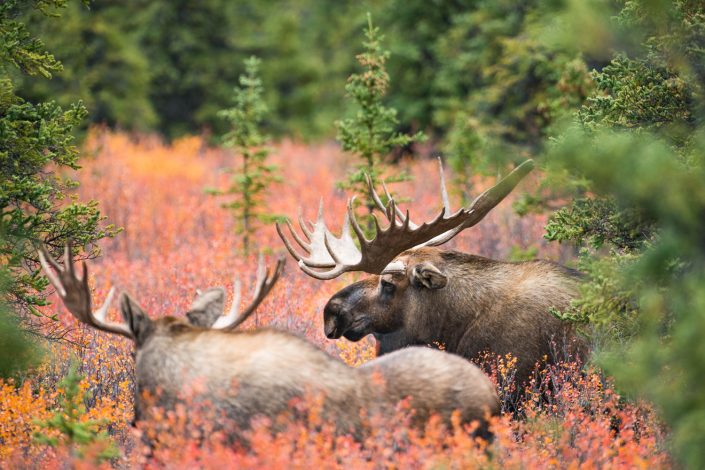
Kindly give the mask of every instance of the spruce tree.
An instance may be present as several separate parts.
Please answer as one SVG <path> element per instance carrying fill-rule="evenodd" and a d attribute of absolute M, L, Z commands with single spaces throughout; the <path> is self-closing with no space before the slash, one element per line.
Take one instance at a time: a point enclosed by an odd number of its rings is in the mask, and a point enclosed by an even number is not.
<path fill-rule="evenodd" d="M 36 244 L 42 242 L 58 257 L 68 239 L 72 239 L 77 246 L 94 246 L 88 255 L 97 254 L 94 242 L 116 232 L 111 226 L 105 227 L 96 202 L 80 203 L 71 193 L 78 183 L 58 172 L 64 169 L 79 169 L 79 151 L 74 143 L 73 130 L 83 122 L 88 112 L 80 102 L 63 109 L 52 101 L 33 103 L 16 96 L 12 77 L 18 72 L 49 78 L 63 68 L 38 38 L 32 36 L 22 22 L 18 20 L 28 7 L 49 15 L 56 15 L 55 10 L 66 4 L 60 0 L 50 0 L 28 3 L 9 0 L 0 4 L 0 176 L 0 257 L 11 274 L 5 297 L 12 308 L 21 314 L 30 313 L 42 317 L 35 307 L 46 303 L 43 291 L 48 283 L 38 266 L 36 255 Z M 23 314 L 24 319 L 35 318 Z"/>
<path fill-rule="evenodd" d="M 577 2 L 553 17 L 562 25 L 558 31 L 566 41 L 595 52 L 614 54 L 608 64 L 592 73 L 596 89 L 576 115 L 576 124 L 556 138 L 545 157 L 548 167 L 580 191 L 572 203 L 556 212 L 547 224 L 547 239 L 577 244 L 581 252 L 579 268 L 585 273 L 579 297 L 568 312 L 554 312 L 565 319 L 582 322 L 595 343 L 594 356 L 626 394 L 651 399 L 671 431 L 673 455 L 682 468 L 705 468 L 705 449 L 702 444 L 705 410 L 704 394 L 705 358 L 702 336 L 705 326 L 705 150 L 705 101 L 703 91 L 705 80 L 705 8 L 701 2 L 655 2 L 636 0 L 622 3 L 620 12 L 604 12 L 599 2 L 584 2 L 588 8 L 580 10 Z M 599 23 L 620 41 L 605 44 L 593 31 Z"/>
<path fill-rule="evenodd" d="M 240 76 L 240 85 L 234 89 L 233 107 L 221 111 L 220 115 L 227 120 L 231 127 L 230 131 L 223 136 L 223 144 L 234 152 L 239 168 L 235 167 L 231 169 L 233 173 L 230 186 L 224 190 L 209 190 L 212 194 L 233 196 L 232 200 L 222 205 L 231 210 L 236 222 L 236 231 L 243 236 L 243 248 L 245 255 L 249 254 L 252 239 L 260 224 L 278 220 L 278 216 L 267 211 L 264 198 L 270 186 L 280 180 L 275 166 L 267 163 L 270 150 L 266 147 L 267 139 L 263 132 L 264 122 L 268 110 L 263 98 L 263 88 L 259 73 L 260 60 L 253 56 L 245 61 L 246 74 Z"/>
<path fill-rule="evenodd" d="M 355 112 L 354 116 L 337 122 L 338 138 L 344 151 L 348 152 L 356 158 L 354 169 L 345 180 L 339 183 L 340 188 L 352 190 L 368 210 L 369 215 L 373 212 L 375 205 L 368 193 L 365 175 L 369 175 L 374 185 L 383 179 L 386 183 L 402 181 L 409 178 L 404 174 L 384 177 L 387 169 L 384 159 L 395 147 L 404 146 L 426 139 L 422 131 L 410 136 L 396 130 L 399 123 L 396 109 L 384 105 L 383 100 L 389 88 L 390 78 L 384 65 L 391 54 L 381 46 L 383 38 L 378 28 L 373 26 L 371 15 L 368 12 L 368 23 L 365 32 L 364 51 L 356 57 L 363 72 L 350 75 L 345 90 Z"/>
<path fill-rule="evenodd" d="M 42 429 L 49 432 L 36 431 L 34 437 L 36 441 L 53 447 L 62 445 L 69 446 L 74 454 L 79 457 L 83 457 L 88 446 L 97 447 L 99 451 L 96 456 L 97 463 L 106 460 L 119 457 L 119 451 L 104 429 L 108 423 L 106 419 L 88 419 L 85 403 L 87 394 L 81 385 L 82 377 L 78 372 L 76 364 L 71 364 L 67 374 L 58 384 L 59 394 L 57 402 L 57 408 L 51 418 L 38 423 Z"/>

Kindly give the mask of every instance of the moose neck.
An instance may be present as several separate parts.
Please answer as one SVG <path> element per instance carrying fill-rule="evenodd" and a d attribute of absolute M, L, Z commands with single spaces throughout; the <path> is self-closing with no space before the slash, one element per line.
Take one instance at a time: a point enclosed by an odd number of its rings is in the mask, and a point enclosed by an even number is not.
<path fill-rule="evenodd" d="M 509 263 L 457 252 L 449 251 L 442 253 L 444 264 L 444 272 L 448 278 L 448 283 L 445 287 L 435 290 L 426 290 L 422 300 L 414 305 L 406 319 L 405 333 L 409 340 L 429 344 L 437 343 L 451 351 L 455 350 L 463 335 L 476 323 L 479 318 L 488 314 L 493 310 L 493 306 L 506 297 L 513 281 L 506 268 Z"/>
<path fill-rule="evenodd" d="M 419 346 L 425 345 L 426 343 L 419 342 L 409 337 L 404 329 L 400 329 L 391 333 L 373 333 L 376 340 L 376 356 L 380 356 L 397 350 L 406 347 L 418 345 Z"/>

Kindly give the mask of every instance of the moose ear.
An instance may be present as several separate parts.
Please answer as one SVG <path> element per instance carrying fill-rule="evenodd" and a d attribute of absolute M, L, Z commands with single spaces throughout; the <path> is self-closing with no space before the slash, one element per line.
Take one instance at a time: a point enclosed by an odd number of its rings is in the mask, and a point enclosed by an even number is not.
<path fill-rule="evenodd" d="M 447 277 L 435 266 L 429 262 L 423 262 L 414 266 L 411 272 L 410 276 L 412 284 L 418 287 L 424 287 L 430 289 L 439 289 L 445 287 L 447 283 Z"/>
<path fill-rule="evenodd" d="M 216 321 L 223 314 L 224 310 L 226 294 L 224 289 L 220 287 L 208 289 L 202 293 L 195 299 L 186 315 L 190 323 L 195 326 L 206 328 L 210 328 Z"/>
<path fill-rule="evenodd" d="M 146 339 L 154 329 L 153 322 L 135 300 L 125 293 L 121 293 L 119 302 L 121 314 L 125 322 L 128 326 L 135 340 L 138 345 L 143 344 Z"/>

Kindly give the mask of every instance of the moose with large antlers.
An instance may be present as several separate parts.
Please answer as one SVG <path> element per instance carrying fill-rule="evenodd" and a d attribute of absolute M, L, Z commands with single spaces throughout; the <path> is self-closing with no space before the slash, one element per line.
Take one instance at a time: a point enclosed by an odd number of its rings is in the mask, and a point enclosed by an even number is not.
<path fill-rule="evenodd" d="M 334 295 L 324 308 L 324 326 L 326 337 L 333 339 L 343 337 L 355 342 L 369 334 L 375 334 L 380 354 L 411 345 L 442 344 L 446 350 L 471 359 L 486 351 L 504 355 L 510 353 L 517 358 L 516 380 L 521 383 L 529 377 L 536 363 L 545 358 L 552 359 L 552 344 L 567 345 L 574 354 L 580 354 L 583 348 L 570 327 L 550 313 L 551 308 L 565 310 L 577 293 L 579 273 L 550 261 L 506 262 L 438 248 L 464 230 L 478 224 L 534 167 L 529 159 L 475 199 L 469 207 L 451 211 L 441 166 L 441 193 L 443 208 L 432 221 L 418 225 L 412 222 L 408 211 L 403 212 L 384 186 L 388 204 L 384 204 L 368 177 L 368 186 L 372 199 L 387 218 L 387 226 L 382 228 L 375 217 L 376 234 L 371 240 L 366 237 L 354 214 L 354 197 L 349 199 L 341 236 L 335 237 L 325 225 L 322 202 L 316 223 L 309 224 L 299 215 L 299 223 L 303 236 L 299 235 L 287 220 L 287 226 L 293 242 L 287 238 L 281 226 L 277 225 L 277 230 L 288 250 L 306 274 L 320 280 L 332 279 L 346 272 L 360 271 L 374 275 L 350 285 Z M 351 234 L 351 225 L 357 239 L 357 245 Z M 306 252 L 302 255 L 294 242 Z"/>
<path fill-rule="evenodd" d="M 134 341 L 136 348 L 136 385 L 135 420 L 148 419 L 150 407 L 171 408 L 182 399 L 182 392 L 193 383 L 199 384 L 201 392 L 196 398 L 208 403 L 217 414 L 235 424 L 234 432 L 226 437 L 231 440 L 241 440 L 244 436 L 237 430 L 246 430 L 254 417 L 278 418 L 289 411 L 291 399 L 322 396 L 322 414 L 341 432 L 352 432 L 359 436 L 364 427 L 360 411 L 391 418 L 395 415 L 398 402 L 408 396 L 414 412 L 412 423 L 420 426 L 434 413 L 450 424 L 451 415 L 457 410 L 463 423 L 481 422 L 476 434 L 487 435 L 486 418 L 499 412 L 499 401 L 492 382 L 475 366 L 462 359 L 425 348 L 411 348 L 371 361 L 357 369 L 350 367 L 296 336 L 269 328 L 245 332 L 233 331 L 249 317 L 273 287 L 281 273 L 284 259 L 280 259 L 271 278 L 260 260 L 253 302 L 240 314 L 240 284 L 236 281 L 233 304 L 229 312 L 223 316 L 226 295 L 222 288 L 211 288 L 199 294 L 184 318 L 167 316 L 153 321 L 128 294 L 120 294 L 120 310 L 125 323 L 107 321 L 107 313 L 114 292 L 112 288 L 101 307 L 93 312 L 86 263 L 79 278 L 74 266 L 70 246 L 66 246 L 63 267 L 42 247 L 39 256 L 42 267 L 69 312 L 78 320 L 97 329 L 126 337 Z"/>

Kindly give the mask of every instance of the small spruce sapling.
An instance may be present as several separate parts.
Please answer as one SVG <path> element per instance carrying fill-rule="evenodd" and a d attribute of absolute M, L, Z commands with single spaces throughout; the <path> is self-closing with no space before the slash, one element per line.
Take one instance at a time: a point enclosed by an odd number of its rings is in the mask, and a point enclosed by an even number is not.
<path fill-rule="evenodd" d="M 268 111 L 263 95 L 263 88 L 259 73 L 260 60 L 254 56 L 245 61 L 246 74 L 240 76 L 240 85 L 234 89 L 234 104 L 231 108 L 220 111 L 220 115 L 230 123 L 231 130 L 223 136 L 223 144 L 234 151 L 239 168 L 234 167 L 229 170 L 233 173 L 230 186 L 223 190 L 213 189 L 208 190 L 211 194 L 232 196 L 234 200 L 224 203 L 223 207 L 231 210 L 235 219 L 237 233 L 243 235 L 243 248 L 245 255 L 249 254 L 251 242 L 260 224 L 280 220 L 280 216 L 268 212 L 265 200 L 267 192 L 271 185 L 280 181 L 276 166 L 266 163 L 271 150 L 266 147 L 267 139 L 263 132 L 263 124 Z"/>
<path fill-rule="evenodd" d="M 87 419 L 84 402 L 86 393 L 81 384 L 82 377 L 77 371 L 76 365 L 72 363 L 67 374 L 58 385 L 59 391 L 58 406 L 53 416 L 47 420 L 38 423 L 44 432 L 39 431 L 35 432 L 34 437 L 36 441 L 53 447 L 60 446 L 69 446 L 78 457 L 83 457 L 89 449 L 96 452 L 96 457 L 98 461 L 108 460 L 119 456 L 119 451 L 105 431 L 100 429 L 108 424 L 107 420 L 99 420 Z"/>
<path fill-rule="evenodd" d="M 336 122 L 337 138 L 342 145 L 343 150 L 353 155 L 357 160 L 354 169 L 345 180 L 338 183 L 339 188 L 351 190 L 358 196 L 360 201 L 368 210 L 368 215 L 372 215 L 375 205 L 368 193 L 365 174 L 369 175 L 374 185 L 382 179 L 386 169 L 384 159 L 393 148 L 425 140 L 425 135 L 421 132 L 411 135 L 396 132 L 396 128 L 398 124 L 397 111 L 383 104 L 383 99 L 389 89 L 390 78 L 384 65 L 391 54 L 381 46 L 383 38 L 378 28 L 373 26 L 371 16 L 368 12 L 368 24 L 365 31 L 364 52 L 355 57 L 363 70 L 350 76 L 345 88 L 347 97 L 353 104 L 354 116 Z M 409 176 L 404 173 L 383 179 L 387 183 L 408 180 Z M 371 216 L 367 220 L 371 224 Z"/>

